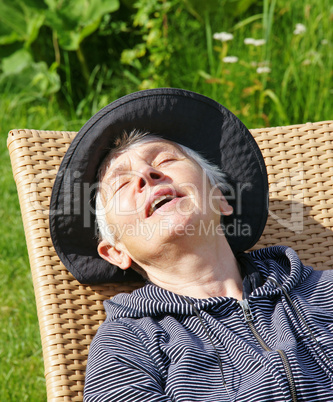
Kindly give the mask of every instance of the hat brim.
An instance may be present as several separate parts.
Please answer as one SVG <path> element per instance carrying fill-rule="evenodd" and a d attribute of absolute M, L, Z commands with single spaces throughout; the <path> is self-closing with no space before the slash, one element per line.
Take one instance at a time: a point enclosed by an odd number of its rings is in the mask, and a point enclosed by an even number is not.
<path fill-rule="evenodd" d="M 137 92 L 123 97 L 105 107 L 90 119 L 76 135 L 63 159 L 53 187 L 50 206 L 50 232 L 55 249 L 63 263 L 79 282 L 87 284 L 140 280 L 140 276 L 131 269 L 124 271 L 108 263 L 99 256 L 97 250 L 98 243 L 94 210 L 94 191 L 99 166 L 114 145 L 114 141 L 125 131 L 129 132 L 135 129 L 148 131 L 165 139 L 177 142 L 199 152 L 209 160 L 220 166 L 230 179 L 231 190 L 227 200 L 234 208 L 233 216 L 223 218 L 223 223 L 228 241 L 234 252 L 247 250 L 255 244 L 261 235 L 267 220 L 268 208 L 268 184 L 265 164 L 258 146 L 250 133 L 240 120 L 227 109 L 213 100 L 204 96 L 190 91 L 170 88 L 161 88 Z"/>

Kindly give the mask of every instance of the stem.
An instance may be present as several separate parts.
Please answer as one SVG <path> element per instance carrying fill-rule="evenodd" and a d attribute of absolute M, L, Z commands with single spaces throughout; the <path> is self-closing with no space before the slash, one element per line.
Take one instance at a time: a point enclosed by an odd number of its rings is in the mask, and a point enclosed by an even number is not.
<path fill-rule="evenodd" d="M 211 75 L 215 73 L 214 68 L 213 45 L 212 47 L 212 34 L 210 22 L 209 18 L 209 14 L 207 10 L 205 10 L 205 21 L 206 39 L 206 43 L 207 47 L 208 57 L 209 70 Z"/>
<path fill-rule="evenodd" d="M 274 12 L 275 10 L 276 0 L 272 0 L 270 6 L 269 4 L 270 0 L 264 0 L 263 9 L 263 38 L 265 39 L 266 43 L 264 47 L 265 51 L 265 60 L 269 60 L 270 56 L 269 47 L 269 43 L 273 22 Z"/>
<path fill-rule="evenodd" d="M 82 72 L 87 85 L 90 86 L 89 82 L 90 78 L 90 73 L 81 47 L 79 43 L 79 45 L 77 51 L 76 50 L 77 56 L 81 65 Z"/>
<path fill-rule="evenodd" d="M 166 6 L 166 0 L 163 0 L 163 18 L 162 16 L 163 35 L 165 42 L 167 42 L 168 32 L 168 18 L 166 10 L 165 12 Z"/>
<path fill-rule="evenodd" d="M 271 56 L 271 51 L 270 53 L 271 48 L 269 44 L 270 37 L 272 28 L 275 8 L 276 0 L 264 0 L 263 7 L 263 37 L 266 42 L 264 46 L 264 61 L 269 63 Z M 262 87 L 262 92 L 260 96 L 261 101 L 259 103 L 259 114 L 263 116 L 263 112 L 265 101 L 265 91 L 267 83 L 267 77 L 265 73 L 261 79 Z"/>
<path fill-rule="evenodd" d="M 61 62 L 61 58 L 59 46 L 58 41 L 58 39 L 56 31 L 52 31 L 52 37 L 54 49 L 55 55 L 55 60 L 58 66 L 60 66 Z"/>

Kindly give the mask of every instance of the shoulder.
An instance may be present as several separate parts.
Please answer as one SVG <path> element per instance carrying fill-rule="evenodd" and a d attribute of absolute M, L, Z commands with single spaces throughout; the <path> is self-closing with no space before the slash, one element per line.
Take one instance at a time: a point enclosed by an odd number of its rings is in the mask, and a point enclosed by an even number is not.
<path fill-rule="evenodd" d="M 124 344 L 127 348 L 129 344 L 142 343 L 143 337 L 146 337 L 146 331 L 144 331 L 145 323 L 146 319 L 117 318 L 119 319 L 107 320 L 100 325 L 90 347 L 92 348 L 97 345 L 99 347 L 120 347 Z"/>
<path fill-rule="evenodd" d="M 103 323 L 98 330 L 90 346 L 88 360 L 87 373 L 95 372 L 97 368 L 110 368 L 122 364 L 139 366 L 143 363 L 147 368 L 148 366 L 155 367 L 154 360 L 151 355 L 151 341 L 149 341 L 147 333 L 138 325 L 136 325 L 129 319 L 120 319 L 113 321 L 108 321 Z"/>
<path fill-rule="evenodd" d="M 161 372 L 162 366 L 147 347 L 147 342 L 141 342 L 145 337 L 144 332 L 141 331 L 127 319 L 118 319 L 120 320 L 108 321 L 103 323 L 98 330 L 90 346 L 86 372 L 85 387 L 85 401 L 107 400 L 128 401 L 145 401 L 156 400 L 155 397 L 162 395 L 162 385 Z M 166 398 L 157 400 L 168 400 Z"/>
<path fill-rule="evenodd" d="M 91 344 L 89 351 L 89 357 L 93 358 L 94 355 L 99 354 L 103 351 L 109 355 L 122 355 L 126 354 L 128 356 L 136 354 L 146 355 L 148 359 L 150 357 L 161 342 L 165 341 L 166 335 L 165 331 L 161 327 L 159 321 L 151 317 L 145 317 L 141 318 L 119 318 L 112 320 L 107 320 L 101 324 Z"/>

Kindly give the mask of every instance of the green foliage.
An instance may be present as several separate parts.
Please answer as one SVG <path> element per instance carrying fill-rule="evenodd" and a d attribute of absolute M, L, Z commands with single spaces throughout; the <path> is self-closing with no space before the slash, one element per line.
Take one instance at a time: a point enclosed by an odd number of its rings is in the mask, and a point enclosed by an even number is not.
<path fill-rule="evenodd" d="M 223 13 L 225 18 L 230 19 L 237 18 L 249 9 L 253 4 L 257 3 L 257 0 L 207 0 L 203 2 L 200 0 L 184 0 L 185 4 L 190 13 L 198 19 L 204 22 L 204 18 L 202 16 L 206 14 L 217 15 L 215 14 L 220 14 L 221 9 L 223 9 Z"/>
<path fill-rule="evenodd" d="M 328 101 L 331 89 L 332 43 L 331 9 L 328 0 L 286 3 L 281 0 L 208 0 L 203 3 L 197 0 L 27 0 L 3 0 L 0 4 L 0 54 L 2 58 L 0 74 L 0 90 L 10 96 L 16 96 L 23 102 L 32 99 L 47 99 L 55 93 L 59 101 L 69 106 L 72 114 L 79 116 L 129 91 L 164 86 L 184 87 L 204 93 L 220 101 L 230 108 L 240 113 L 240 117 L 254 125 L 291 123 L 329 115 Z M 235 37 L 229 42 L 219 42 L 213 38 L 213 33 L 222 31 L 232 33 Z M 261 46 L 246 45 L 243 40 L 247 37 L 266 40 Z M 306 33 L 293 34 L 297 22 L 306 26 Z M 230 63 L 230 56 L 239 58 L 237 63 Z M 290 102 L 291 95 L 297 98 L 297 102 Z"/>
<path fill-rule="evenodd" d="M 287 5 L 280 1 L 271 1 L 264 0 L 262 13 L 255 13 L 239 21 L 228 30 L 234 36 L 232 40 L 221 42 L 215 41 L 213 45 L 207 44 L 208 56 L 208 69 L 199 71 L 200 76 L 211 86 L 211 90 L 205 92 L 221 102 L 234 111 L 250 126 L 275 125 L 330 119 L 332 85 L 331 87 L 333 57 L 332 52 L 332 27 L 328 26 L 333 14 L 326 11 L 330 8 L 327 0 L 320 3 L 314 1 Z M 231 64 L 229 56 L 237 56 L 237 62 Z M 245 38 L 251 40 L 252 44 L 244 43 Z M 301 31 L 296 30 L 297 24 L 301 24 Z M 211 24 L 209 19 L 205 25 Z"/>
<path fill-rule="evenodd" d="M 43 12 L 44 6 L 42 0 L 38 1 L 38 0 L 23 1 L 17 0 L 4 0 L 0 2 L 0 45 L 5 45 L 13 43 L 17 41 L 23 42 L 25 47 L 30 46 L 38 36 L 39 30 L 44 21 L 44 16 Z"/>
<path fill-rule="evenodd" d="M 46 97 L 60 90 L 60 82 L 59 77 L 54 69 L 54 65 L 48 68 L 45 62 L 34 62 L 30 53 L 25 48 L 17 51 L 10 56 L 4 59 L 1 64 L 2 72 L 0 79 L 0 91 L 12 95 L 19 96 L 23 99 L 28 100 L 34 100 L 42 97 Z"/>
<path fill-rule="evenodd" d="M 61 49 L 68 51 L 75 51 L 79 63 L 81 67 L 81 73 L 86 83 L 90 83 L 90 69 L 81 46 L 84 39 L 92 35 L 101 25 L 104 16 L 119 9 L 119 0 L 70 0 L 66 1 L 50 0 L 4 0 L 0 5 L 0 47 L 0 52 L 3 56 L 3 61 L 1 66 L 2 72 L 0 76 L 1 85 L 7 82 L 7 90 L 16 94 L 22 90 L 26 93 L 32 90 L 32 96 L 45 97 L 60 90 L 60 78 L 59 71 L 66 69 L 66 65 L 62 65 Z M 46 65 L 44 60 L 37 62 L 40 57 L 40 49 L 37 45 L 34 49 L 31 45 L 44 39 L 39 35 L 42 27 L 49 27 L 47 46 L 53 46 L 55 59 L 51 63 L 50 68 Z M 11 73 L 5 67 L 9 65 L 13 66 L 17 62 L 21 69 L 20 78 L 15 77 L 15 72 Z M 8 46 L 13 44 L 17 46 Z"/>
<path fill-rule="evenodd" d="M 46 23 L 55 33 L 59 41 L 59 46 L 66 50 L 78 50 L 82 41 L 98 29 L 100 25 L 102 18 L 105 14 L 114 12 L 119 8 L 119 4 L 118 0 L 68 0 L 64 1 L 52 0 L 44 0 L 49 7 L 45 14 L 46 16 Z"/>
<path fill-rule="evenodd" d="M 168 73 L 168 69 L 170 58 L 173 53 L 175 45 L 168 37 L 169 31 L 169 17 L 180 2 L 176 0 L 138 0 L 133 5 L 135 12 L 132 17 L 132 34 L 139 38 L 137 44 L 133 48 L 123 50 L 121 56 L 121 63 L 134 67 L 134 69 L 140 71 L 141 79 L 140 89 L 152 88 L 169 85 Z M 137 81 L 135 77 L 129 70 L 126 70 L 127 75 L 135 84 Z"/>

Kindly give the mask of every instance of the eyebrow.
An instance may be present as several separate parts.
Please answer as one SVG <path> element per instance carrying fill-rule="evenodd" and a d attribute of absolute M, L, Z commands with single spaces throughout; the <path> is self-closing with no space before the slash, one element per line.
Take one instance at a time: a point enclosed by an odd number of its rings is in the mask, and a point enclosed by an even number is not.
<path fill-rule="evenodd" d="M 143 155 L 150 155 L 152 160 L 156 158 L 160 153 L 167 152 L 173 153 L 177 152 L 181 152 L 181 149 L 176 145 L 178 144 L 170 144 L 169 142 L 165 141 L 161 141 L 149 148 L 144 151 Z"/>
<path fill-rule="evenodd" d="M 169 145 L 173 145 L 166 142 L 162 141 L 156 145 L 152 147 L 150 147 L 143 152 L 143 157 L 150 156 L 153 161 L 156 158 L 158 154 L 165 152 L 173 152 L 176 150 L 176 152 L 183 152 L 176 146 L 174 146 L 175 149 L 170 149 Z M 110 180 L 114 178 L 117 174 L 126 172 L 130 170 L 129 166 L 127 162 L 123 162 L 113 168 L 111 165 L 111 170 L 112 170 L 111 174 L 107 175 L 108 180 Z"/>

